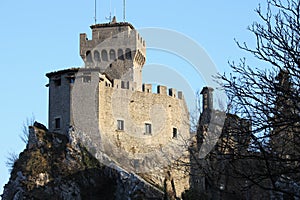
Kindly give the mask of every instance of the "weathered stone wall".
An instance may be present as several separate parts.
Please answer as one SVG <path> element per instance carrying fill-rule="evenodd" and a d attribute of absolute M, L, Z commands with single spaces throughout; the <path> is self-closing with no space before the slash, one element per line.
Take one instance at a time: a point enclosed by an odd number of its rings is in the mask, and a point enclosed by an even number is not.
<path fill-rule="evenodd" d="M 108 87 L 101 82 L 99 88 L 99 128 L 103 144 L 103 148 L 108 150 L 108 154 L 126 169 L 141 173 L 150 173 L 157 185 L 164 186 L 161 180 L 165 180 L 166 167 L 174 164 L 175 160 L 182 156 L 187 150 L 186 142 L 189 137 L 189 117 L 182 94 L 179 95 L 182 99 L 177 98 L 174 88 L 167 95 L 167 87 L 158 85 L 159 93 L 152 93 L 151 85 L 144 85 L 144 91 L 136 91 L 131 88 L 125 89 L 120 87 L 120 81 L 114 79 L 114 87 Z M 182 169 L 171 171 L 177 192 L 179 194 L 189 187 L 189 183 L 188 178 Z M 124 130 L 118 130 L 117 120 L 122 120 L 124 123 Z M 151 134 L 146 133 L 145 123 L 151 124 Z M 174 128 L 178 133 L 174 136 Z"/>
<path fill-rule="evenodd" d="M 178 99 L 165 94 L 156 94 L 125 89 L 113 87 L 107 87 L 101 84 L 99 96 L 100 101 L 99 120 L 100 131 L 109 137 L 114 137 L 112 138 L 120 148 L 125 150 L 131 154 L 144 153 L 159 149 L 169 143 L 176 143 L 180 140 L 180 136 L 186 137 L 189 133 L 188 113 L 185 113 L 184 105 L 184 100 Z M 117 130 L 117 120 L 124 120 L 124 130 Z M 152 125 L 152 133 L 150 134 L 145 133 L 145 123 L 148 123 Z M 173 138 L 173 128 L 177 129 L 178 134 L 177 138 Z"/>

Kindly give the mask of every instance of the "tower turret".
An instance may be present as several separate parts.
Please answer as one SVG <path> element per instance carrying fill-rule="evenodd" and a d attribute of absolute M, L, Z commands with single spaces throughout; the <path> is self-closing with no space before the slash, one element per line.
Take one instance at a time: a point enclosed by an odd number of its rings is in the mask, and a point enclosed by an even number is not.
<path fill-rule="evenodd" d="M 114 18 L 110 23 L 96 24 L 91 26 L 92 32 L 92 40 L 88 39 L 85 33 L 80 34 L 80 55 L 85 63 L 85 67 L 90 68 L 99 68 L 101 73 L 106 73 L 111 79 L 120 79 L 123 81 L 131 81 L 136 83 L 136 90 L 142 90 L 142 68 L 146 59 L 146 45 L 144 40 L 131 24 L 126 22 L 116 22 L 115 16 Z"/>
<path fill-rule="evenodd" d="M 213 93 L 214 89 L 210 87 L 203 87 L 203 88 L 200 94 L 202 94 L 202 98 L 203 108 L 202 106 L 203 111 L 208 110 L 212 110 L 213 108 Z"/>

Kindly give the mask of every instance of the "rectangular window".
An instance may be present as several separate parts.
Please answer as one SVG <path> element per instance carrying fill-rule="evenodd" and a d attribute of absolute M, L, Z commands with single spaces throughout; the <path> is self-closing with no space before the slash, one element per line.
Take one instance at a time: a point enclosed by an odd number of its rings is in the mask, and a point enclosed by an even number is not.
<path fill-rule="evenodd" d="M 61 84 L 61 78 L 56 78 L 58 79 L 54 79 L 54 82 L 55 86 L 60 86 Z"/>
<path fill-rule="evenodd" d="M 124 89 L 129 89 L 129 81 L 125 82 L 126 81 L 121 81 L 121 88 Z"/>
<path fill-rule="evenodd" d="M 91 81 L 91 76 L 89 75 L 84 75 L 83 78 L 83 82 L 86 83 L 90 83 Z"/>
<path fill-rule="evenodd" d="M 152 132 L 152 128 L 150 123 L 145 123 L 145 134 L 151 134 Z"/>
<path fill-rule="evenodd" d="M 117 130 L 124 130 L 124 120 L 117 120 Z"/>
<path fill-rule="evenodd" d="M 61 127 L 61 119 L 59 118 L 55 118 L 55 129 L 60 129 Z"/>
<path fill-rule="evenodd" d="M 177 128 L 173 128 L 173 138 L 177 138 Z"/>
<path fill-rule="evenodd" d="M 83 73 L 83 82 L 86 83 L 90 83 L 91 81 L 91 73 Z"/>
<path fill-rule="evenodd" d="M 123 81 L 121 81 L 121 88 L 125 89 L 125 82 Z"/>
<path fill-rule="evenodd" d="M 69 83 L 73 84 L 75 81 L 75 77 L 70 77 L 69 79 Z"/>

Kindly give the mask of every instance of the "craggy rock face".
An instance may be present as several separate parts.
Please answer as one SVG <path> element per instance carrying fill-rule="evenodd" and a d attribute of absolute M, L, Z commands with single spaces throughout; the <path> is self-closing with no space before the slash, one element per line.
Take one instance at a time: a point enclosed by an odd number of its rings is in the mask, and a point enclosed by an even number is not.
<path fill-rule="evenodd" d="M 106 199 L 163 199 L 163 192 L 155 188 L 136 175 L 127 172 L 116 166 L 107 167 L 100 164 L 98 160 L 91 155 L 85 148 L 79 144 L 75 147 L 68 143 L 69 139 L 63 135 L 50 133 L 35 127 L 31 127 L 32 133 L 36 136 L 34 141 L 30 141 L 30 145 L 19 155 L 19 159 L 14 164 L 9 182 L 5 185 L 2 199 L 6 200 L 13 199 Z"/>

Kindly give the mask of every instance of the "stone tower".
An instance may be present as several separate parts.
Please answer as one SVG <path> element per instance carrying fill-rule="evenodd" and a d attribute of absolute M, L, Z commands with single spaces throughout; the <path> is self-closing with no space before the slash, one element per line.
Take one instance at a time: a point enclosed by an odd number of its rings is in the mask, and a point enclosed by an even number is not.
<path fill-rule="evenodd" d="M 50 131 L 56 132 L 64 134 L 68 131 L 68 129 L 71 124 L 71 98 L 72 90 L 75 80 L 75 74 L 79 71 L 78 67 L 73 69 L 67 69 L 59 71 L 48 73 L 46 75 L 49 79 L 49 83 L 45 86 L 49 87 L 49 100 L 48 123 L 48 127 Z"/>
<path fill-rule="evenodd" d="M 113 85 L 109 80 L 120 80 L 120 87 L 133 90 L 142 91 L 142 68 L 146 60 L 146 45 L 144 40 L 131 24 L 127 22 L 123 22 L 117 23 L 114 17 L 113 22 L 91 25 L 92 33 L 92 39 L 88 41 L 86 33 L 80 33 L 80 55 L 85 64 L 85 68 L 75 68 L 62 70 L 55 72 L 47 73 L 46 75 L 49 79 L 49 84 L 46 85 L 49 87 L 49 111 L 48 122 L 49 130 L 65 134 L 73 123 L 72 92 L 75 81 L 78 83 L 77 79 L 82 77 L 82 82 L 93 82 L 98 79 L 99 74 L 103 74 L 108 83 L 106 84 Z M 85 99 L 85 105 L 89 104 L 87 99 Z M 85 112 L 89 112 L 88 107 L 86 107 Z M 87 84 L 85 87 L 89 87 Z"/>
<path fill-rule="evenodd" d="M 80 55 L 84 61 L 86 68 L 100 68 L 100 73 L 104 73 L 112 79 L 120 79 L 126 82 L 128 81 L 136 83 L 136 90 L 141 91 L 142 89 L 142 68 L 146 60 L 146 46 L 145 41 L 130 23 L 126 22 L 116 22 L 115 16 L 111 23 L 97 24 L 91 26 L 92 32 L 92 40 L 87 39 L 87 35 L 84 33 L 80 34 Z"/>

